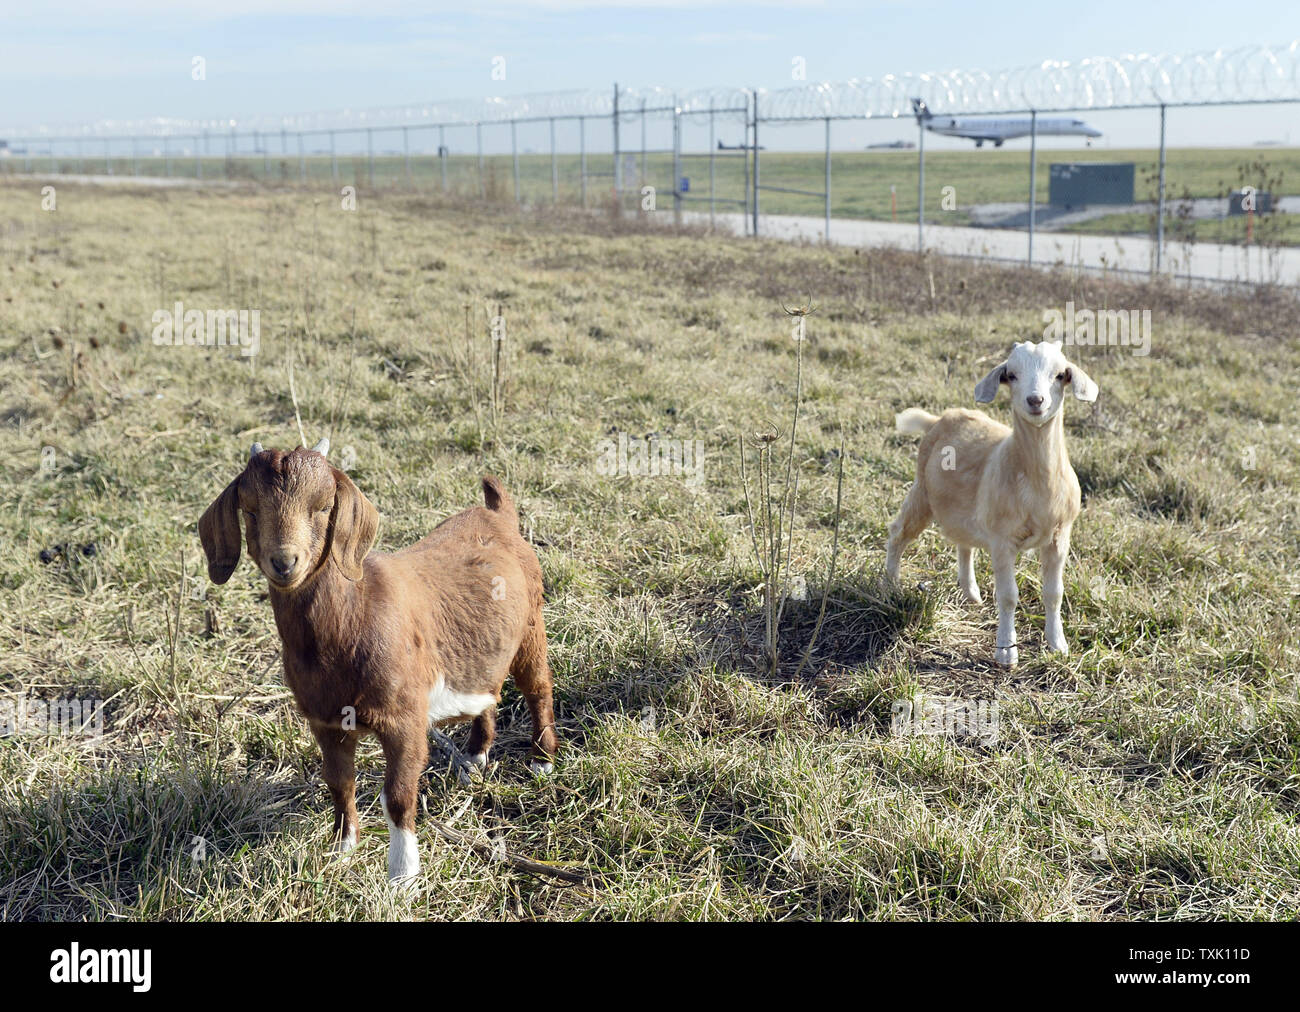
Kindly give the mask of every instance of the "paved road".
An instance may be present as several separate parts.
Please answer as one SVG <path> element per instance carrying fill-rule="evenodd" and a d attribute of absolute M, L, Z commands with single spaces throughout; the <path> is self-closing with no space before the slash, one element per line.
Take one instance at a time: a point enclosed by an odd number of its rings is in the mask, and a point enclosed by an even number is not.
<path fill-rule="evenodd" d="M 29 179 L 40 183 L 89 185 L 132 186 L 151 188 L 209 188 L 214 187 L 237 188 L 248 183 L 221 179 L 200 179 L 179 176 L 169 177 L 97 174 L 37 173 L 14 173 L 0 177 L 0 179 Z"/>
<path fill-rule="evenodd" d="M 1300 286 L 1300 248 L 1269 250 L 1207 243 L 1189 244 L 1166 243 L 1162 270 L 1202 281 L 1267 281 Z M 1093 270 L 1115 269 L 1149 274 L 1154 264 L 1154 241 L 1138 237 L 1110 237 L 1040 233 L 1034 237 L 1034 264 L 1045 266 L 1061 265 Z M 924 248 L 938 253 L 1025 262 L 1028 256 L 1028 232 L 927 225 L 924 234 Z M 832 243 L 865 247 L 888 247 L 917 250 L 917 225 L 832 218 L 830 232 Z M 763 214 L 760 219 L 759 236 L 791 240 L 824 241 L 825 218 Z M 738 213 L 716 214 L 717 222 L 739 234 L 744 231 L 745 217 Z M 708 213 L 684 212 L 685 221 L 708 223 Z"/>

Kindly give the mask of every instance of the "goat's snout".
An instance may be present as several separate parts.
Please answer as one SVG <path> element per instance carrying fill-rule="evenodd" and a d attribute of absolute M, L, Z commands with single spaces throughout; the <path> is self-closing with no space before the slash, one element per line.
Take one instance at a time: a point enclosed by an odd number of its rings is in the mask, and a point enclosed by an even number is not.
<path fill-rule="evenodd" d="M 1037 394 L 1031 394 L 1026 397 L 1026 404 L 1031 410 L 1036 412 L 1041 410 L 1044 400 L 1044 396 Z"/>
<path fill-rule="evenodd" d="M 298 562 L 298 555 L 294 552 L 281 549 L 271 554 L 269 560 L 276 575 L 282 578 L 288 577 L 296 567 Z"/>

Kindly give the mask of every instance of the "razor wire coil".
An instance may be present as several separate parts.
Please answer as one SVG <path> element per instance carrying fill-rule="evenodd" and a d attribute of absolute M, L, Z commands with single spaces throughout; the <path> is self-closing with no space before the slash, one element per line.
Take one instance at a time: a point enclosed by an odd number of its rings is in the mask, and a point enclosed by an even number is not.
<path fill-rule="evenodd" d="M 755 93 L 727 87 L 676 92 L 662 87 L 622 88 L 618 95 L 620 118 L 648 115 L 744 115 L 754 97 L 760 102 L 760 120 L 900 117 L 912 115 L 912 99 L 922 99 L 933 112 L 973 114 L 1019 111 L 1081 110 L 1148 106 L 1300 101 L 1300 39 L 1280 46 L 1254 46 L 1181 55 L 1134 54 L 1069 61 L 1046 60 L 1036 65 L 995 72 L 968 70 L 864 77 L 838 83 L 810 83 Z M 105 120 L 86 125 L 55 127 L 47 125 L 5 131 L 3 136 L 58 139 L 219 135 L 226 133 L 341 132 L 394 130 L 439 126 L 450 128 L 534 120 L 613 116 L 614 96 L 610 89 L 567 91 L 363 109 L 348 109 L 284 116 L 257 116 L 241 119 L 187 119 L 158 117 L 134 120 Z"/>

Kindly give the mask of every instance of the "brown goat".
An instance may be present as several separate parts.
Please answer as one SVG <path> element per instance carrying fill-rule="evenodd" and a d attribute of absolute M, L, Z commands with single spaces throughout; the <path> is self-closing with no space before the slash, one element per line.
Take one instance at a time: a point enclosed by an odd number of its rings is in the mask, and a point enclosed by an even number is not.
<path fill-rule="evenodd" d="M 201 516 L 199 530 L 212 582 L 224 585 L 236 568 L 241 548 L 239 512 L 243 511 L 249 556 L 268 579 L 273 612 L 282 642 L 285 679 L 322 749 L 324 778 L 333 796 L 335 850 L 348 852 L 358 844 L 354 757 L 360 735 L 373 732 L 380 740 L 387 764 L 382 801 L 390 833 L 388 868 L 391 881 L 410 880 L 420 869 L 414 830 L 418 783 L 428 758 L 427 727 L 473 720 L 468 747 L 474 764 L 483 767 L 495 735 L 495 708 L 508 672 L 528 703 L 533 725 L 532 763 L 535 773 L 548 773 L 557 748 L 542 601 L 542 575 L 535 552 L 521 536 L 515 506 L 494 477 L 482 478 L 486 506 L 466 510 L 440 523 L 424 540 L 392 554 L 367 553 L 377 533 L 378 512 L 346 475 L 326 462 L 327 440 L 312 448 L 284 452 L 253 445 L 246 467 Z"/>

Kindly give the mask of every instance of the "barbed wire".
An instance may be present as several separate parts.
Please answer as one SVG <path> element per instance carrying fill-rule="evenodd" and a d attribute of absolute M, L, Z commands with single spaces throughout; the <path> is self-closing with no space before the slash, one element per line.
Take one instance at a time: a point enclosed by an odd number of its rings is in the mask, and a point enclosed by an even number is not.
<path fill-rule="evenodd" d="M 1076 63 L 1056 61 L 994 73 L 958 70 L 941 73 L 887 75 L 878 79 L 864 78 L 838 84 L 807 84 L 760 94 L 760 116 L 776 119 L 801 119 L 826 117 L 894 117 L 911 115 L 911 99 L 920 97 L 932 111 L 947 113 L 980 113 L 1039 110 L 1102 109 L 1111 107 L 1300 100 L 1300 42 L 1275 47 L 1255 46 L 1182 55 L 1135 54 L 1081 60 Z"/>
<path fill-rule="evenodd" d="M 1131 54 L 1070 62 L 1049 60 L 1036 65 L 995 72 L 968 70 L 868 77 L 837 83 L 811 83 L 757 93 L 762 119 L 873 118 L 911 116 L 911 99 L 922 98 L 933 112 L 983 113 L 1025 110 L 1103 109 L 1112 107 L 1300 100 L 1300 40 L 1277 46 L 1255 46 L 1182 55 Z M 468 126 L 507 123 L 513 120 L 611 116 L 615 93 L 610 90 L 577 90 L 362 109 L 347 109 L 283 116 L 255 116 L 239 119 L 185 119 L 160 117 L 57 127 L 47 125 L 6 130 L 1 136 L 31 138 L 83 138 L 125 136 L 195 136 L 203 133 L 385 130 L 425 126 Z M 642 108 L 666 116 L 675 108 L 689 114 L 740 115 L 749 105 L 751 92 L 731 87 L 677 91 L 661 87 L 619 89 L 619 112 L 636 117 Z"/>
<path fill-rule="evenodd" d="M 186 119 L 161 117 L 133 120 L 103 120 L 93 124 L 8 129 L 4 136 L 82 138 L 118 136 L 193 136 L 205 133 L 218 135 L 229 131 L 273 133 L 310 130 L 321 131 L 393 130 L 407 127 L 503 124 L 523 119 L 610 117 L 613 112 L 613 88 L 605 90 L 578 90 L 361 109 L 347 109 L 281 116 L 262 115 L 236 119 Z M 649 113 L 668 115 L 675 106 L 688 113 L 705 112 L 712 108 L 724 113 L 742 113 L 748 106 L 748 92 L 740 88 L 720 88 L 675 92 L 665 87 L 619 88 L 620 107 L 630 117 L 639 114 L 643 106 Z"/>

